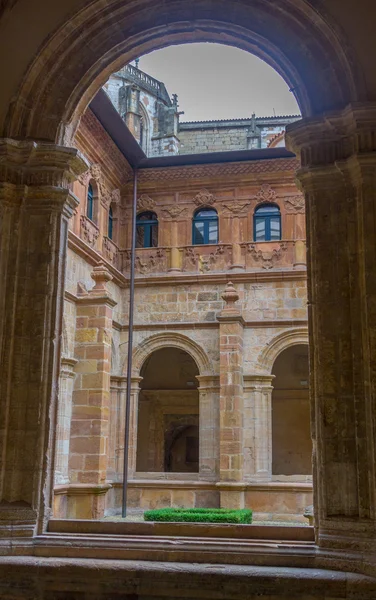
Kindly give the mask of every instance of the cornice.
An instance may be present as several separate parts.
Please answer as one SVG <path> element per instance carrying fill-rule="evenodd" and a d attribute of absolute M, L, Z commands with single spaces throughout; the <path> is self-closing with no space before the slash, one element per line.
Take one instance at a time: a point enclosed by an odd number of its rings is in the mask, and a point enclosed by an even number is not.
<path fill-rule="evenodd" d="M 179 274 L 175 273 L 171 275 L 167 274 L 159 275 L 154 276 L 150 274 L 136 277 L 135 284 L 136 287 L 149 287 L 152 285 L 172 285 L 177 286 L 191 284 L 226 284 L 230 278 L 233 283 L 249 283 L 253 284 L 269 282 L 290 281 L 297 281 L 301 280 L 306 281 L 307 277 L 306 269 L 297 269 L 275 270 L 277 269 L 263 270 L 255 271 L 232 272 L 231 275 L 227 272 L 219 273 L 205 273 L 201 274 L 183 273 Z"/>
<path fill-rule="evenodd" d="M 219 319 L 218 321 L 204 322 L 176 322 L 176 321 L 168 323 L 137 323 L 132 326 L 135 331 L 145 331 L 184 330 L 207 329 L 219 329 Z M 243 319 L 244 328 L 254 329 L 255 328 L 286 328 L 307 327 L 309 322 L 305 319 L 281 319 L 269 320 L 261 319 L 257 321 Z M 122 325 L 117 322 L 113 322 L 113 327 L 119 331 L 128 331 L 128 324 Z"/>
<path fill-rule="evenodd" d="M 150 183 L 157 184 L 160 182 L 176 182 L 186 180 L 192 181 L 197 180 L 201 180 L 214 179 L 219 181 L 224 178 L 228 179 L 230 177 L 243 179 L 249 177 L 253 179 L 258 175 L 263 175 L 278 174 L 279 178 L 282 172 L 292 176 L 300 166 L 300 161 L 294 157 L 291 158 L 267 159 L 255 161 L 249 161 L 214 164 L 175 166 L 143 169 L 139 169 L 138 174 L 139 186 Z"/>

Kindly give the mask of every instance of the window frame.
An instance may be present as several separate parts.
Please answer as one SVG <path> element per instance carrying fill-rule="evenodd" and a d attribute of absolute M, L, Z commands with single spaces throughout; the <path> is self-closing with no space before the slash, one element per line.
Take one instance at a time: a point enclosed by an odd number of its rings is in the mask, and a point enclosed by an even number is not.
<path fill-rule="evenodd" d="M 136 215 L 136 249 L 145 248 L 153 248 L 158 247 L 159 227 L 159 223 L 157 214 L 153 211 L 143 211 Z M 137 233 L 138 227 L 143 227 L 143 246 L 137 246 Z M 155 215 L 154 219 L 143 220 L 141 222 L 138 217 L 149 213 Z M 153 227 L 156 227 L 156 245 L 153 245 Z M 147 237 L 149 241 L 146 243 Z"/>
<path fill-rule="evenodd" d="M 91 182 L 89 182 L 87 191 L 86 200 L 86 214 L 87 218 L 91 220 L 93 222 L 95 222 L 94 217 L 94 201 L 95 197 L 94 192 L 94 188 Z"/>
<path fill-rule="evenodd" d="M 107 238 L 113 241 L 114 227 L 114 219 L 112 206 L 109 207 L 108 216 Z"/>
<path fill-rule="evenodd" d="M 282 225 L 281 212 L 280 208 L 277 204 L 273 203 L 263 203 L 255 208 L 253 215 L 253 241 L 257 243 L 260 242 L 281 241 L 282 237 Z M 279 223 L 279 236 L 276 240 L 271 238 L 271 219 L 278 217 Z M 265 221 L 265 235 L 264 239 L 257 239 L 257 231 L 256 224 L 261 221 Z M 274 215 L 273 213 L 267 214 L 268 213 L 257 215 L 257 212 L 261 209 L 266 207 L 273 207 L 275 210 Z"/>
<path fill-rule="evenodd" d="M 212 207 L 201 207 L 196 210 L 193 216 L 192 223 L 192 245 L 217 245 L 219 242 L 219 219 L 217 211 Z M 204 231 L 203 235 L 204 241 L 200 242 L 196 241 L 196 231 L 195 227 L 197 223 L 204 223 Z M 209 241 L 209 224 L 215 222 L 217 227 L 216 236 L 216 241 L 214 242 Z M 206 216 L 198 217 L 199 213 L 204 210 L 210 210 L 215 212 L 217 214 L 214 216 Z"/>

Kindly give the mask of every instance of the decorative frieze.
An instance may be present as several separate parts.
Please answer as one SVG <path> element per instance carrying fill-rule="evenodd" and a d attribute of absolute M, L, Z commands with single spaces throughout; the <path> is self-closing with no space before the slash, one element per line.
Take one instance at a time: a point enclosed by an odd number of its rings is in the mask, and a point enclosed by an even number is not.
<path fill-rule="evenodd" d="M 227 203 L 222 204 L 225 208 L 224 214 L 233 214 L 234 216 L 238 216 L 241 214 L 246 212 L 248 207 L 251 203 L 248 201 L 233 201 L 235 202 Z"/>
<path fill-rule="evenodd" d="M 173 220 L 176 219 L 181 218 L 186 216 L 186 212 L 187 210 L 186 208 L 178 205 L 173 205 L 166 207 L 163 209 L 163 213 L 165 217 L 170 218 Z"/>
<path fill-rule="evenodd" d="M 136 250 L 135 265 L 135 270 L 136 274 L 143 275 L 151 273 L 162 273 L 167 272 L 168 264 L 168 258 L 166 248 L 152 248 L 150 249 L 140 249 Z M 123 251 L 123 273 L 129 273 L 130 269 L 130 251 Z"/>
<path fill-rule="evenodd" d="M 231 263 L 232 255 L 232 245 L 223 245 L 214 246 L 187 247 L 183 248 L 183 271 L 195 271 L 203 273 L 226 270 Z"/>

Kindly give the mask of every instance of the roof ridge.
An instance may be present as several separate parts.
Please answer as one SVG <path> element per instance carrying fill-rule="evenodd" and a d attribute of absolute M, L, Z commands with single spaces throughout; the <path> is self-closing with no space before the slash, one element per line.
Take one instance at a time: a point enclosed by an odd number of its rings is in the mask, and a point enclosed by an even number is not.
<path fill-rule="evenodd" d="M 206 120 L 192 121 L 181 121 L 180 124 L 197 124 L 204 123 L 227 122 L 250 121 L 252 121 L 252 117 L 245 117 L 243 118 L 239 118 L 217 119 Z M 268 119 L 281 119 L 294 118 L 298 119 L 301 118 L 301 115 L 295 115 L 277 115 L 260 117 L 256 117 L 255 120 L 258 121 Z"/>

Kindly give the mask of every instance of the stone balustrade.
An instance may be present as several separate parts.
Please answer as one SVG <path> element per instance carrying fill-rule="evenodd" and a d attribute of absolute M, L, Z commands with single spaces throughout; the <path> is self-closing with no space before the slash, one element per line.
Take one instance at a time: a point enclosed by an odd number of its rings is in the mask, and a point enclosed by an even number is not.
<path fill-rule="evenodd" d="M 176 248 L 163 247 L 153 248 L 136 248 L 135 270 L 137 275 L 144 275 L 164 273 L 171 270 L 187 273 L 198 273 L 223 272 L 233 268 L 246 271 L 301 268 L 305 268 L 305 242 L 301 240 L 281 241 L 268 242 L 249 242 L 240 244 L 240 262 L 235 254 L 233 245 L 229 244 L 183 246 Z M 130 267 L 130 250 L 118 251 L 116 245 L 104 237 L 103 251 L 106 258 L 125 273 L 129 273 Z M 116 265 L 115 253 L 121 255 L 120 265 Z M 172 266 L 173 250 L 179 254 Z M 107 250 L 108 243 L 112 244 L 111 249 Z"/>

